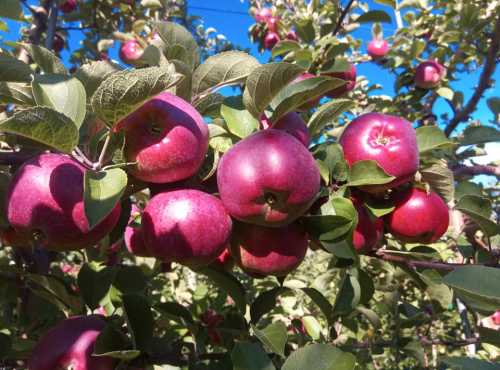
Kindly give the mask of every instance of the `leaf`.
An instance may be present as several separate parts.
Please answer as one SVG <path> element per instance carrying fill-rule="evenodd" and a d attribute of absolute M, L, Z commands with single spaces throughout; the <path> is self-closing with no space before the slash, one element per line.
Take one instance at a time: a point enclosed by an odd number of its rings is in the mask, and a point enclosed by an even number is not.
<path fill-rule="evenodd" d="M 374 10 L 366 12 L 357 18 L 356 18 L 355 22 L 358 23 L 366 23 L 375 22 L 388 23 L 392 23 L 392 19 L 391 18 L 385 11 L 379 10 Z"/>
<path fill-rule="evenodd" d="M 254 325 L 260 320 L 262 316 L 270 311 L 276 307 L 276 300 L 279 295 L 291 291 L 289 288 L 277 287 L 262 293 L 253 301 L 250 308 L 250 313 L 251 321 Z"/>
<path fill-rule="evenodd" d="M 109 215 L 121 198 L 127 185 L 127 175 L 122 169 L 116 168 L 107 170 L 97 171 L 86 170 L 84 176 L 84 200 L 85 214 L 89 224 L 89 229 L 93 228 Z"/>
<path fill-rule="evenodd" d="M 343 182 L 347 180 L 349 175 L 349 167 L 344 158 L 342 147 L 336 143 L 330 143 L 318 146 L 313 153 L 319 168 L 321 176 L 327 185 L 332 183 L 332 181 Z"/>
<path fill-rule="evenodd" d="M 191 67 L 192 71 L 199 63 L 199 59 L 200 59 L 198 46 L 191 33 L 182 26 L 176 23 L 170 22 L 154 22 L 154 28 L 164 43 L 166 48 L 165 53 L 167 59 L 177 59 L 182 61 Z"/>
<path fill-rule="evenodd" d="M 94 356 L 106 356 L 123 360 L 132 360 L 140 355 L 140 351 L 129 349 L 130 345 L 127 340 L 121 332 L 115 328 L 113 324 L 107 324 L 97 337 L 94 346 Z"/>
<path fill-rule="evenodd" d="M 113 73 L 121 70 L 122 68 L 118 65 L 109 61 L 95 61 L 83 65 L 78 69 L 74 75 L 77 78 L 81 81 L 85 88 L 86 94 L 87 99 L 90 99 L 99 86 L 106 77 Z"/>
<path fill-rule="evenodd" d="M 255 58 L 244 52 L 240 51 L 226 51 L 210 57 L 193 72 L 193 94 L 199 94 L 220 85 L 227 85 L 239 83 L 243 83 L 250 73 L 261 64 Z"/>
<path fill-rule="evenodd" d="M 37 105 L 49 107 L 69 117 L 79 129 L 85 119 L 86 109 L 86 94 L 84 86 L 77 78 L 68 75 L 46 74 L 44 75 L 36 75 L 32 82 L 33 95 L 36 101 Z"/>
<path fill-rule="evenodd" d="M 180 304 L 176 302 L 165 302 L 157 305 L 156 308 L 165 313 L 173 320 L 180 322 L 184 321 L 189 324 L 195 324 L 191 313 L 189 309 Z"/>
<path fill-rule="evenodd" d="M 220 112 L 226 123 L 230 132 L 240 138 L 245 138 L 253 132 L 257 130 L 259 126 L 259 122 L 246 110 L 243 104 L 241 96 L 233 96 L 225 99 L 220 109 Z"/>
<path fill-rule="evenodd" d="M 290 52 L 300 50 L 301 48 L 300 44 L 298 42 L 290 40 L 283 40 L 278 43 L 278 44 L 274 46 L 271 52 L 272 52 L 272 58 L 276 58 L 278 56 L 286 54 Z"/>
<path fill-rule="evenodd" d="M 322 328 L 320 323 L 312 316 L 305 316 L 302 318 L 302 322 L 304 326 L 304 328 L 307 334 L 315 341 L 319 340 L 321 338 L 321 334 Z"/>
<path fill-rule="evenodd" d="M 450 100 L 448 101 L 453 101 L 454 91 L 447 87 L 441 87 L 436 90 L 437 94 L 445 99 Z"/>
<path fill-rule="evenodd" d="M 44 72 L 48 74 L 54 73 L 55 74 L 68 74 L 68 73 L 61 60 L 51 51 L 41 46 L 33 44 L 21 43 L 20 45 L 26 50 L 33 60 L 40 68 Z"/>
<path fill-rule="evenodd" d="M 218 93 L 213 93 L 203 97 L 195 102 L 194 106 L 202 116 L 209 116 L 213 118 L 219 116 L 220 112 L 220 106 L 224 100 L 224 96 Z"/>
<path fill-rule="evenodd" d="M 315 37 L 315 31 L 312 17 L 310 18 L 302 18 L 296 19 L 294 23 L 296 32 L 299 37 L 299 39 L 305 42 L 305 43 L 309 43 L 313 41 Z"/>
<path fill-rule="evenodd" d="M 130 113 L 135 110 L 147 100 L 179 82 L 179 76 L 176 74 L 174 65 L 171 64 L 167 67 L 151 67 L 135 70 L 128 70 L 120 71 L 107 76 L 96 90 L 91 99 L 91 104 L 94 112 L 109 126 L 113 126 Z"/>
<path fill-rule="evenodd" d="M 46 107 L 36 107 L 16 112 L 12 117 L 0 122 L 0 132 L 5 132 L 25 137 L 43 144 L 65 153 L 69 153 L 78 144 L 78 129 L 71 119 L 58 112 Z"/>
<path fill-rule="evenodd" d="M 53 303 L 64 312 L 67 314 L 74 314 L 81 311 L 82 305 L 79 297 L 70 294 L 67 287 L 65 286 L 63 282 L 52 276 L 44 276 L 37 274 L 27 274 L 25 276 L 27 281 L 31 282 L 30 288 L 34 293 L 44 298 Z M 40 288 L 34 288 L 35 285 Z"/>
<path fill-rule="evenodd" d="M 0 52 L 0 81 L 17 82 L 23 82 L 30 83 L 32 79 L 32 75 L 33 73 L 29 65 L 21 61 L 16 58 L 5 52 Z"/>
<path fill-rule="evenodd" d="M 350 174 L 349 179 L 348 186 L 354 186 L 373 185 L 386 184 L 390 182 L 396 178 L 389 175 L 380 167 L 376 161 L 372 160 L 364 160 L 353 163 L 350 169 Z"/>
<path fill-rule="evenodd" d="M 267 355 L 259 344 L 247 342 L 237 342 L 233 348 L 231 354 L 231 358 L 233 365 L 233 370 L 277 370 Z"/>
<path fill-rule="evenodd" d="M 500 141 L 500 131 L 492 127 L 486 126 L 469 126 L 463 131 L 462 135 L 463 137 L 460 141 L 460 145 L 473 145 L 486 143 L 491 142 L 496 142 Z"/>
<path fill-rule="evenodd" d="M 416 129 L 416 134 L 418 147 L 420 153 L 424 153 L 432 150 L 445 148 L 454 145 L 446 136 L 442 130 L 435 126 L 423 126 Z"/>
<path fill-rule="evenodd" d="M 0 18 L 7 18 L 15 20 L 21 20 L 23 17 L 23 12 L 21 4 L 18 0 L 2 0 L 2 4 L 0 7 Z"/>
<path fill-rule="evenodd" d="M 153 336 L 154 321 L 150 305 L 149 304 L 145 297 L 137 294 L 127 294 L 122 297 L 124 313 L 126 318 L 127 326 L 129 332 L 132 338 L 134 349 L 138 349 L 144 352 L 149 351 L 151 347 Z"/>
<path fill-rule="evenodd" d="M 500 97 L 492 97 L 487 100 L 487 104 L 489 108 L 492 112 L 497 121 L 500 114 Z"/>
<path fill-rule="evenodd" d="M 396 1 L 394 0 L 375 0 L 375 2 L 380 4 L 389 6 L 393 8 L 394 10 L 396 7 Z"/>
<path fill-rule="evenodd" d="M 421 169 L 420 172 L 424 181 L 428 182 L 431 187 L 435 191 L 448 202 L 452 201 L 454 198 L 454 181 L 453 172 L 447 167 L 446 163 L 436 163 L 428 167 Z"/>
<path fill-rule="evenodd" d="M 21 106 L 31 106 L 35 105 L 32 89 L 30 85 L 24 83 L 8 82 L 0 82 L 0 104 L 7 104 L 12 103 Z"/>
<path fill-rule="evenodd" d="M 391 201 L 389 200 L 380 199 L 376 199 L 370 198 L 365 202 L 365 206 L 375 217 L 379 218 L 384 216 L 392 212 L 395 208 L 395 207 Z"/>
<path fill-rule="evenodd" d="M 358 306 L 357 308 L 356 306 L 356 311 L 360 312 L 370 323 L 374 328 L 379 329 L 382 327 L 381 322 L 379 317 L 376 312 L 371 309 L 362 306 Z"/>
<path fill-rule="evenodd" d="M 285 346 L 287 342 L 287 326 L 281 321 L 277 321 L 270 324 L 265 328 L 260 330 L 255 327 L 253 329 L 256 336 L 269 351 L 277 354 L 285 358 Z"/>
<path fill-rule="evenodd" d="M 357 278 L 349 273 L 347 273 L 342 280 L 342 284 L 336 298 L 336 301 L 334 307 L 334 315 L 346 315 L 353 311 L 359 303 L 361 298 L 361 287 Z"/>
<path fill-rule="evenodd" d="M 500 348 L 500 331 L 482 326 L 478 326 L 477 329 L 482 343 L 488 343 Z"/>
<path fill-rule="evenodd" d="M 243 101 L 248 111 L 258 118 L 260 115 L 282 88 L 289 84 L 293 79 L 303 72 L 302 68 L 296 65 L 289 63 L 269 63 L 255 68 L 247 79 L 243 97 Z"/>
<path fill-rule="evenodd" d="M 147 286 L 147 278 L 144 273 L 141 267 L 133 265 L 131 266 L 121 265 L 117 270 L 115 277 L 113 281 L 113 287 L 122 294 L 126 294 L 139 293 L 143 292 Z"/>
<path fill-rule="evenodd" d="M 198 273 L 200 273 L 206 276 L 215 283 L 215 285 L 223 289 L 226 293 L 232 297 L 236 305 L 241 312 L 245 312 L 246 308 L 246 304 L 245 289 L 237 279 L 232 275 L 226 272 L 207 267 L 195 270 Z"/>
<path fill-rule="evenodd" d="M 94 263 L 89 264 L 84 264 L 81 268 L 78 275 L 77 281 L 81 296 L 82 296 L 85 302 L 91 309 L 95 309 L 103 305 L 109 293 L 114 276 L 114 272 L 111 268 L 106 268 Z"/>
<path fill-rule="evenodd" d="M 354 355 L 350 354 L 328 344 L 321 344 L 310 344 L 298 349 L 289 356 L 283 365 L 282 370 L 302 370 L 306 369 L 323 370 L 353 370 L 356 364 L 356 359 Z"/>
<path fill-rule="evenodd" d="M 440 360 L 455 370 L 498 370 L 498 366 L 490 362 L 482 360 L 472 358 L 464 357 L 445 357 Z"/>
<path fill-rule="evenodd" d="M 192 85 L 192 72 L 189 66 L 183 62 L 178 60 L 173 60 L 171 61 L 174 65 L 177 73 L 183 76 L 179 83 L 175 86 L 175 95 L 180 97 L 187 101 L 191 101 Z"/>
<path fill-rule="evenodd" d="M 327 320 L 329 326 L 333 325 L 334 322 L 333 317 L 333 307 L 328 300 L 322 293 L 317 290 L 313 288 L 303 288 L 299 289 L 304 293 L 319 307 L 321 311 L 324 315 Z"/>
<path fill-rule="evenodd" d="M 460 198 L 455 207 L 457 209 L 472 218 L 488 236 L 493 236 L 500 233 L 500 226 L 490 219 L 492 212 L 492 207 L 491 203 L 487 198 L 471 195 L 465 195 Z"/>
<path fill-rule="evenodd" d="M 314 136 L 319 135 L 323 127 L 329 124 L 333 124 L 336 118 L 343 113 L 353 108 L 355 104 L 352 100 L 346 99 L 335 99 L 325 104 L 322 104 L 313 114 L 307 123 L 311 137 L 316 137 Z"/>

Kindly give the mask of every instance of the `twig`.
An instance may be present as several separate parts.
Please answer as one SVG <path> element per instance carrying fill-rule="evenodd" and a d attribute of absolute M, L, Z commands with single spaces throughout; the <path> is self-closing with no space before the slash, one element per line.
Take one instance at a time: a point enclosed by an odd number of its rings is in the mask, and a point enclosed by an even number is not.
<path fill-rule="evenodd" d="M 456 301 L 459 312 L 459 314 L 461 318 L 462 324 L 464 331 L 465 339 L 466 341 L 471 338 L 474 338 L 472 332 L 471 326 L 467 315 L 467 309 L 465 305 L 457 298 Z M 476 351 L 475 343 L 467 343 L 469 355 L 474 355 Z"/>
<path fill-rule="evenodd" d="M 399 29 L 403 28 L 403 24 L 401 14 L 399 7 L 398 0 L 395 0 L 395 3 L 394 12 L 396 20 L 397 27 L 398 31 Z"/>
<path fill-rule="evenodd" d="M 75 146 L 73 155 L 75 155 L 78 157 L 79 161 L 88 166 L 91 168 L 95 167 L 94 166 L 94 162 L 93 162 L 88 158 L 87 157 L 79 147 L 76 147 Z"/>
<path fill-rule="evenodd" d="M 341 13 L 335 28 L 333 32 L 333 36 L 335 36 L 340 30 L 342 26 L 342 24 L 350 9 L 354 1 L 355 0 L 350 0 L 348 4 L 346 6 Z"/>
<path fill-rule="evenodd" d="M 457 167 L 453 169 L 453 173 L 455 177 L 465 176 L 486 175 L 497 176 L 495 177 L 500 178 L 500 167 L 497 166 L 481 165 L 466 166 L 462 165 Z"/>
<path fill-rule="evenodd" d="M 100 170 L 102 167 L 104 163 L 106 155 L 109 145 L 111 141 L 111 135 L 112 135 L 109 131 L 107 135 L 100 154 L 97 164 L 94 165 L 94 166 L 96 170 Z"/>
<path fill-rule="evenodd" d="M 50 7 L 49 6 L 50 11 L 49 15 L 47 31 L 47 36 L 45 42 L 45 46 L 48 50 L 52 50 L 57 22 L 58 13 L 58 9 L 56 1 L 52 0 L 53 1 L 49 1 Z"/>

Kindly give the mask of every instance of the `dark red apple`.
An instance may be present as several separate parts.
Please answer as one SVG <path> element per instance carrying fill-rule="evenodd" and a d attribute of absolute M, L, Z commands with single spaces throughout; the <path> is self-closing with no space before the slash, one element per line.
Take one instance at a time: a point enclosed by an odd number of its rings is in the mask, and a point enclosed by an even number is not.
<path fill-rule="evenodd" d="M 152 257 L 151 253 L 145 245 L 142 226 L 140 224 L 136 224 L 136 219 L 141 216 L 140 209 L 133 203 L 129 223 L 126 228 L 124 234 L 124 242 L 127 249 L 130 253 L 137 256 L 146 257 Z"/>
<path fill-rule="evenodd" d="M 211 265 L 215 268 L 224 270 L 229 271 L 234 267 L 234 260 L 231 255 L 229 249 L 230 248 L 229 243 L 228 245 L 223 251 L 216 259 Z"/>
<path fill-rule="evenodd" d="M 129 172 L 137 178 L 143 181 L 155 183 L 165 183 L 174 182 L 185 179 L 195 174 L 203 163 L 208 147 L 208 129 L 202 117 L 193 106 L 181 98 L 167 92 L 163 92 L 150 100 L 128 116 L 118 124 L 118 129 L 124 129 L 126 138 L 125 155 L 128 162 L 137 162 L 136 166 L 132 167 Z"/>
<path fill-rule="evenodd" d="M 53 43 L 52 47 L 55 52 L 58 53 L 62 51 L 65 45 L 65 42 L 63 37 L 58 34 L 54 34 Z"/>
<path fill-rule="evenodd" d="M 178 190 L 158 194 L 151 199 L 145 209 L 142 217 L 143 233 L 147 248 L 151 251 L 152 255 L 165 261 L 177 262 L 192 267 L 206 266 L 212 262 L 221 254 L 228 243 L 231 231 L 232 222 L 221 201 L 214 196 L 197 190 Z"/>
<path fill-rule="evenodd" d="M 256 14 L 255 17 L 256 21 L 259 22 L 266 22 L 273 16 L 271 8 L 260 8 L 262 9 L 258 9 Z"/>
<path fill-rule="evenodd" d="M 447 232 L 449 221 L 449 211 L 447 206 L 440 196 L 432 191 L 428 193 L 420 188 L 413 187 L 406 191 L 395 194 L 394 198 L 395 210 L 385 217 L 385 222 L 389 232 L 399 239 L 405 242 L 418 243 L 431 243 L 436 241 Z"/>
<path fill-rule="evenodd" d="M 129 40 L 122 44 L 119 51 L 119 55 L 121 60 L 125 63 L 133 65 L 135 63 L 142 57 L 144 51 L 140 44 L 135 40 Z"/>
<path fill-rule="evenodd" d="M 264 40 L 264 48 L 268 50 L 271 50 L 280 40 L 280 36 L 275 32 L 268 32 L 265 37 Z"/>
<path fill-rule="evenodd" d="M 281 130 L 267 129 L 258 132 L 240 141 L 222 156 L 218 166 L 217 179 L 218 187 L 221 199 L 229 213 L 234 217 L 242 221 L 269 226 L 279 226 L 288 224 L 302 215 L 313 203 L 320 188 L 320 177 L 319 170 L 314 159 L 309 151 L 295 138 Z"/>
<path fill-rule="evenodd" d="M 286 35 L 285 38 L 288 40 L 294 41 L 298 41 L 298 37 L 295 31 L 294 30 L 290 30 Z"/>
<path fill-rule="evenodd" d="M 50 330 L 43 336 L 34 349 L 28 362 L 28 370 L 51 370 L 62 369 L 85 370 L 113 370 L 115 361 L 110 357 L 98 357 L 92 356 L 96 339 L 106 324 L 104 320 L 101 316 L 95 315 L 89 316 L 76 316 L 66 319 Z"/>
<path fill-rule="evenodd" d="M 417 66 L 415 76 L 415 83 L 418 87 L 426 89 L 430 89 L 436 87 L 446 75 L 446 68 L 436 61 L 430 60 L 421 63 Z"/>
<path fill-rule="evenodd" d="M 384 224 L 382 219 L 372 217 L 369 212 L 360 201 L 354 200 L 353 202 L 358 214 L 358 223 L 353 234 L 353 244 L 355 249 L 361 254 L 368 253 L 375 249 L 379 243 L 383 235 Z"/>
<path fill-rule="evenodd" d="M 17 171 L 10 184 L 7 195 L 7 212 L 8 220 L 15 230 L 27 237 L 37 237 L 40 244 L 49 249 L 62 251 L 84 248 L 94 245 L 112 230 L 119 218 L 121 208 L 119 203 L 97 226 L 90 230 L 84 209 L 83 198 L 83 178 L 85 169 L 77 162 L 64 155 L 58 154 L 41 154 L 24 163 Z"/>
<path fill-rule="evenodd" d="M 346 81 L 346 84 L 330 91 L 327 93 L 325 95 L 331 98 L 337 98 L 351 91 L 355 88 L 356 82 L 356 67 L 351 63 L 349 70 L 342 72 L 330 72 L 324 73 L 324 75 L 341 79 Z"/>
<path fill-rule="evenodd" d="M 419 164 L 419 155 L 415 131 L 410 122 L 400 117 L 378 113 L 369 113 L 358 117 L 349 124 L 342 134 L 339 141 L 343 149 L 346 161 L 351 165 L 362 160 L 374 160 L 388 174 L 397 178 L 387 184 L 366 186 L 361 189 L 373 193 L 382 192 L 388 189 L 398 186 L 411 180 L 417 171 Z"/>
<path fill-rule="evenodd" d="M 270 275 L 279 276 L 284 276 L 298 267 L 305 257 L 308 245 L 308 238 L 306 233 L 299 224 L 295 223 L 279 228 L 272 228 L 242 223 L 236 223 L 231 241 L 231 254 L 239 266 L 253 277 L 261 277 Z"/>
<path fill-rule="evenodd" d="M 275 129 L 284 131 L 288 133 L 299 140 L 305 147 L 308 147 L 310 143 L 310 137 L 309 132 L 307 126 L 305 122 L 299 114 L 295 112 L 289 112 L 278 120 L 274 125 L 271 125 L 267 117 L 263 114 L 261 117 L 261 124 L 264 129 L 271 127 Z"/>
<path fill-rule="evenodd" d="M 59 10 L 66 14 L 73 12 L 76 9 L 77 5 L 77 0 L 64 0 L 63 2 L 59 3 Z"/>
<path fill-rule="evenodd" d="M 492 320 L 495 325 L 500 325 L 500 310 L 497 311 L 491 316 Z"/>
<path fill-rule="evenodd" d="M 369 42 L 367 49 L 368 53 L 372 59 L 376 60 L 385 57 L 389 50 L 389 46 L 387 41 L 383 39 L 374 39 Z"/>
<path fill-rule="evenodd" d="M 277 17 L 270 17 L 267 21 L 266 23 L 269 31 L 277 33 L 278 32 L 279 20 Z"/>

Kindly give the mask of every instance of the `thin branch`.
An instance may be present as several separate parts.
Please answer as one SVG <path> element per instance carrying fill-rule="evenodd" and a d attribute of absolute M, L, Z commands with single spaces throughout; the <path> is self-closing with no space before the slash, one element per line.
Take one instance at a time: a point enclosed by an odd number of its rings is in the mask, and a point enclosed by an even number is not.
<path fill-rule="evenodd" d="M 453 173 L 455 177 L 466 176 L 486 175 L 495 176 L 500 179 L 500 167 L 496 166 L 484 165 L 476 165 L 468 166 L 462 165 L 464 166 L 459 166 L 453 169 Z"/>
<path fill-rule="evenodd" d="M 107 135 L 100 154 L 97 164 L 96 163 L 95 168 L 96 170 L 100 170 L 104 164 L 104 163 L 106 156 L 107 151 L 111 141 L 111 135 L 112 135 L 109 131 L 108 135 Z"/>
<path fill-rule="evenodd" d="M 475 110 L 478 103 L 482 97 L 485 90 L 490 87 L 490 80 L 496 68 L 496 61 L 497 55 L 500 49 L 500 15 L 498 15 L 495 25 L 495 29 L 491 39 L 491 44 L 486 59 L 483 70 L 480 77 L 479 83 L 474 93 L 468 102 L 461 111 L 458 112 L 448 124 L 445 129 L 445 133 L 448 137 L 453 132 L 460 123 L 466 121 L 471 113 Z"/>
<path fill-rule="evenodd" d="M 48 2 L 50 3 L 48 24 L 47 31 L 47 37 L 45 41 L 45 46 L 48 50 L 52 50 L 53 46 L 54 39 L 56 27 L 57 25 L 58 9 L 56 1 L 52 0 L 54 1 Z"/>
<path fill-rule="evenodd" d="M 354 2 L 354 0 L 350 0 L 349 2 L 343 10 L 339 18 L 335 28 L 333 32 L 333 36 L 335 36 L 340 30 L 342 26 L 342 24 L 349 11 L 351 7 Z"/>
<path fill-rule="evenodd" d="M 77 30 L 82 30 L 95 29 L 96 27 L 92 25 L 93 26 L 73 26 L 61 27 L 57 27 L 57 30 L 67 31 L 74 30 L 79 31 Z"/>

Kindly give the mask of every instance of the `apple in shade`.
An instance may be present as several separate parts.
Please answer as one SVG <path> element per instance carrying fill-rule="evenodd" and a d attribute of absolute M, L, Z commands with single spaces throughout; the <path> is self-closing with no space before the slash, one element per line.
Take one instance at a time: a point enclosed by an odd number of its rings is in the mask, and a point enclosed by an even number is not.
<path fill-rule="evenodd" d="M 203 163 L 208 147 L 208 129 L 202 117 L 193 106 L 181 98 L 167 92 L 163 92 L 147 102 L 120 122 L 117 126 L 117 130 L 124 129 L 126 141 L 125 148 L 125 156 L 128 162 L 138 162 L 135 166 L 131 167 L 129 173 L 140 180 L 153 183 L 165 183 L 174 182 L 185 179 L 195 174 Z"/>
<path fill-rule="evenodd" d="M 374 250 L 379 243 L 383 235 L 384 225 L 383 220 L 378 218 L 372 217 L 369 212 L 359 200 L 353 200 L 353 203 L 356 209 L 358 216 L 358 223 L 353 234 L 353 245 L 357 252 L 361 254 L 368 253 Z"/>
<path fill-rule="evenodd" d="M 308 246 L 308 238 L 306 233 L 299 224 L 293 223 L 283 227 L 277 228 L 272 228 L 249 224 L 241 223 L 236 223 L 231 241 L 231 254 L 235 260 L 236 264 L 251 276 L 256 277 L 262 277 L 270 275 L 279 276 L 284 276 L 298 267 L 305 257 Z"/>
<path fill-rule="evenodd" d="M 115 362 L 111 357 L 103 356 L 98 357 L 92 356 L 96 339 L 105 326 L 106 323 L 102 317 L 97 315 L 89 316 L 74 316 L 64 320 L 46 333 L 37 344 L 33 350 L 30 358 L 28 362 L 28 370 L 47 370 L 64 369 L 85 370 L 113 370 Z"/>
<path fill-rule="evenodd" d="M 315 107 L 319 104 L 321 97 L 317 97 L 307 101 L 296 110 L 300 111 L 307 111 Z M 318 77 L 316 75 L 306 72 L 301 74 L 292 81 L 292 84 L 295 83 L 309 79 L 316 77 Z"/>
<path fill-rule="evenodd" d="M 367 49 L 368 53 L 371 58 L 375 60 L 383 58 L 387 54 L 389 50 L 389 46 L 387 41 L 383 39 L 374 39 L 369 42 Z"/>
<path fill-rule="evenodd" d="M 32 239 L 25 235 L 20 233 L 13 228 L 9 227 L 0 231 L 0 238 L 1 244 L 5 246 L 20 247 L 31 247 L 33 243 Z"/>
<path fill-rule="evenodd" d="M 58 53 L 62 51 L 65 45 L 65 41 L 64 41 L 63 37 L 58 34 L 54 34 L 53 42 L 52 47 L 55 52 Z"/>
<path fill-rule="evenodd" d="M 158 194 L 150 200 L 143 212 L 142 221 L 144 240 L 152 255 L 164 261 L 176 262 L 193 267 L 205 266 L 211 263 L 222 253 L 228 242 L 231 232 L 232 222 L 221 201 L 214 196 L 197 190 L 178 190 Z"/>
<path fill-rule="evenodd" d="M 310 143 L 310 137 L 309 132 L 307 126 L 305 122 L 299 114 L 295 112 L 289 112 L 282 117 L 272 126 L 268 118 L 263 114 L 261 117 L 261 123 L 263 128 L 267 129 L 271 127 L 278 130 L 284 131 L 291 135 L 297 139 L 306 147 L 308 147 Z"/>
<path fill-rule="evenodd" d="M 230 248 L 229 243 L 228 245 L 223 251 L 215 260 L 211 265 L 213 267 L 218 269 L 222 269 L 227 271 L 231 271 L 234 266 L 234 260 L 231 255 L 229 250 Z"/>
<path fill-rule="evenodd" d="M 268 32 L 265 37 L 264 40 L 264 48 L 268 50 L 271 50 L 280 40 L 280 36 L 275 32 Z"/>
<path fill-rule="evenodd" d="M 385 217 L 385 223 L 389 232 L 402 241 L 413 243 L 433 243 L 442 237 L 447 230 L 449 225 L 449 211 L 446 204 L 439 195 L 432 191 L 428 193 L 420 188 L 414 187 L 404 191 L 400 192 L 394 195 L 395 210 Z"/>
<path fill-rule="evenodd" d="M 129 224 L 126 226 L 124 234 L 124 242 L 125 246 L 130 253 L 137 256 L 146 257 L 152 257 L 151 252 L 147 249 L 144 241 L 143 230 L 141 225 L 136 223 L 136 218 L 141 217 L 141 213 L 139 208 L 134 204 L 132 206 Z"/>
<path fill-rule="evenodd" d="M 134 65 L 133 64 L 142 57 L 144 51 L 140 44 L 135 40 L 130 40 L 125 42 L 120 46 L 119 55 L 120 59 L 125 63 Z"/>
<path fill-rule="evenodd" d="M 382 192 L 390 188 L 394 188 L 411 180 L 417 171 L 419 164 L 419 155 L 415 131 L 410 122 L 400 117 L 378 113 L 368 113 L 354 119 L 344 130 L 339 141 L 343 149 L 345 158 L 350 166 L 361 160 L 374 160 L 388 174 L 396 178 L 388 184 L 363 186 L 362 190 L 372 193 Z"/>
<path fill-rule="evenodd" d="M 344 85 L 334 89 L 325 94 L 327 96 L 331 98 L 337 98 L 351 91 L 355 88 L 356 82 L 356 68 L 352 63 L 349 68 L 345 71 L 341 72 L 329 72 L 323 73 L 324 75 L 341 79 L 347 81 Z"/>
<path fill-rule="evenodd" d="M 304 145 L 292 136 L 285 132 L 271 128 L 253 134 L 237 143 L 223 155 L 218 165 L 217 182 L 221 199 L 230 215 L 239 220 L 246 222 L 268 226 L 279 226 L 288 224 L 302 215 L 311 205 L 315 200 L 320 188 L 320 177 L 319 170 L 313 157 Z"/>
<path fill-rule="evenodd" d="M 499 310 L 495 312 L 491 317 L 492 320 L 495 325 L 500 325 L 500 310 Z"/>
<path fill-rule="evenodd" d="M 62 2 L 60 2 L 58 7 L 60 11 L 61 11 L 65 14 L 71 13 L 72 12 L 76 9 L 77 5 L 77 0 L 66 0 Z"/>
<path fill-rule="evenodd" d="M 294 30 L 290 30 L 286 35 L 285 37 L 287 40 L 294 41 L 298 41 L 298 37 L 295 31 Z"/>
<path fill-rule="evenodd" d="M 446 68 L 436 61 L 431 60 L 420 63 L 417 67 L 415 74 L 415 83 L 418 87 L 426 89 L 430 89 L 436 87 L 446 75 Z"/>
<path fill-rule="evenodd" d="M 256 14 L 255 17 L 256 21 L 259 22 L 266 22 L 273 16 L 272 11 L 270 8 L 260 8 L 262 9 L 258 9 Z"/>
<path fill-rule="evenodd" d="M 78 163 L 65 155 L 48 153 L 36 156 L 26 162 L 18 169 L 10 183 L 7 194 L 7 213 L 8 221 L 16 231 L 27 237 L 37 239 L 40 244 L 48 249 L 63 251 L 84 248 L 94 245 L 98 242 L 113 229 L 119 219 L 121 208 L 119 202 L 115 207 L 101 222 L 90 230 L 85 213 L 83 201 L 83 178 L 85 169 Z"/>

